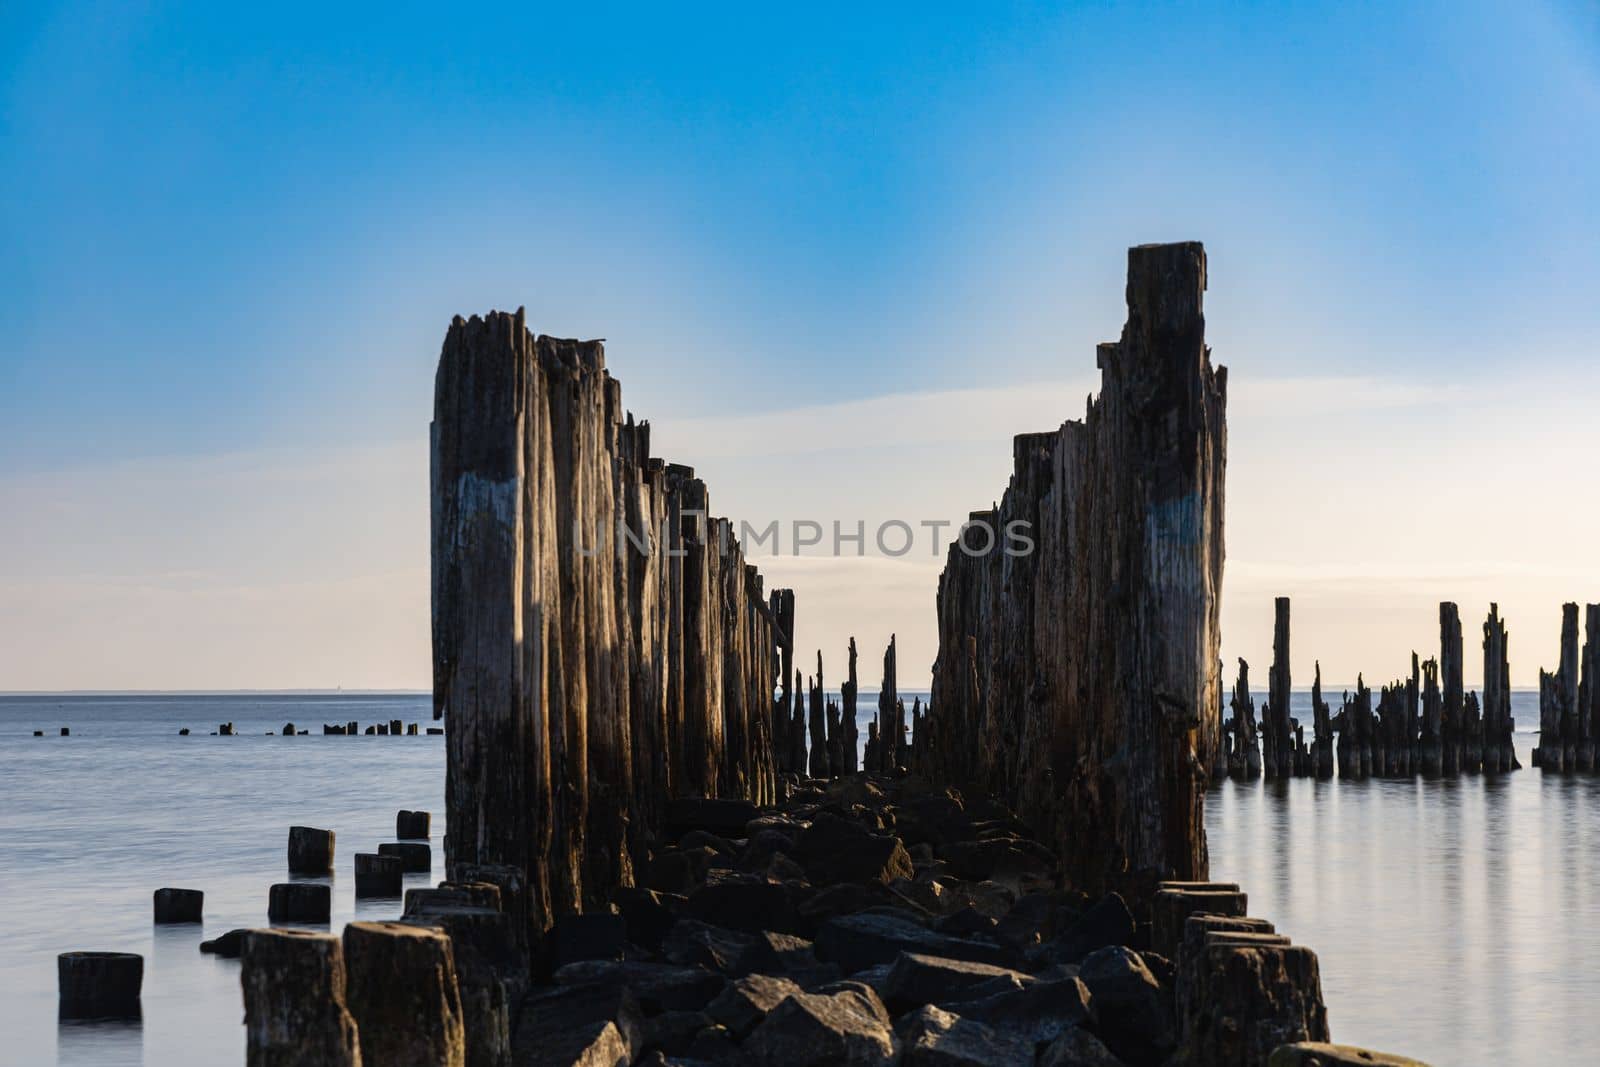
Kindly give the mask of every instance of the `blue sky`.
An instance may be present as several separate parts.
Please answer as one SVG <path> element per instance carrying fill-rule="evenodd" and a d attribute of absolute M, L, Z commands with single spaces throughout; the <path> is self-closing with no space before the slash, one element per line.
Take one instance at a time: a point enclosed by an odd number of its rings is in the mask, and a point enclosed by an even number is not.
<path fill-rule="evenodd" d="M 1497 491 L 1555 491 L 1571 451 L 1550 453 L 1553 427 L 1581 432 L 1600 393 L 1593 370 L 1600 306 L 1600 15 L 1586 2 L 1167 5 L 1163 4 L 813 5 L 794 11 L 532 4 L 452 9 L 391 5 L 6 4 L 0 22 L 0 487 L 14 503 L 0 523 L 0 637 L 12 636 L 0 686 L 426 684 L 426 426 L 439 341 L 451 314 L 524 304 L 541 332 L 602 337 L 631 407 L 689 445 L 715 443 L 718 417 L 831 411 L 834 436 L 761 461 L 693 454 L 728 511 L 938 509 L 957 516 L 1001 492 L 1009 460 L 1004 437 L 1078 414 L 1081 399 L 1010 421 L 1005 400 L 1092 384 L 1093 344 L 1118 332 L 1125 247 L 1146 240 L 1202 239 L 1210 251 L 1209 338 L 1238 383 L 1281 383 L 1304 408 L 1234 433 L 1262 445 L 1230 475 L 1230 564 L 1240 612 L 1271 619 L 1265 597 L 1331 569 L 1346 580 L 1426 561 L 1461 586 L 1514 600 L 1504 569 L 1528 568 L 1526 633 L 1552 632 L 1560 596 L 1600 598 L 1577 539 L 1484 516 Z M 1005 388 L 978 436 L 855 445 L 849 402 L 877 400 L 918 426 L 919 397 Z M 894 575 L 879 606 L 837 605 L 865 625 L 920 633 L 932 616 L 928 575 Z M 1398 489 L 1422 494 L 1402 533 L 1380 539 L 1351 529 L 1399 463 Z M 1456 471 L 1479 429 L 1509 448 L 1509 488 Z M 144 635 L 92 678 L 72 671 L 110 621 Z M 1344 580 L 1339 620 L 1394 606 Z M 1257 625 L 1224 621 L 1241 654 L 1260 656 Z M 899 499 L 937 454 L 937 487 Z M 1304 505 L 1270 507 L 1299 470 Z M 335 620 L 324 633 L 295 620 L 295 607 Z M 841 646 L 844 623 L 828 624 L 814 643 Z M 1377 645 L 1349 648 L 1349 678 Z M 1330 622 L 1322 648 L 1350 640 Z"/>

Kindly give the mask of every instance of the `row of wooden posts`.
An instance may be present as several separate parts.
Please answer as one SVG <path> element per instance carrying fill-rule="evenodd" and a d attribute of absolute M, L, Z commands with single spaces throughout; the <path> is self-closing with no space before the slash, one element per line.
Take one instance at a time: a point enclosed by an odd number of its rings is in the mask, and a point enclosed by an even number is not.
<path fill-rule="evenodd" d="M 1311 693 L 1311 736 L 1290 710 L 1290 599 L 1275 599 L 1274 641 L 1267 700 L 1261 705 L 1259 723 L 1250 689 L 1248 663 L 1241 657 L 1226 720 L 1218 712 L 1221 734 L 1210 769 L 1212 780 L 1297 777 L 1340 778 L 1454 776 L 1464 773 L 1508 773 L 1522 768 L 1514 744 L 1515 719 L 1511 713 L 1507 627 L 1493 603 L 1482 626 L 1483 692 L 1465 690 L 1463 683 L 1463 633 L 1456 603 L 1439 603 L 1439 657 L 1423 660 L 1413 651 L 1409 676 L 1380 687 L 1377 699 L 1360 675 L 1354 692 L 1344 691 L 1337 714 L 1324 699 L 1318 662 Z M 1559 667 L 1554 671 L 1540 670 L 1540 737 L 1532 755 L 1533 764 L 1548 772 L 1600 770 L 1600 604 L 1586 605 L 1583 645 L 1578 640 L 1578 604 L 1563 605 Z M 1217 706 L 1223 705 L 1219 682 Z"/>
<path fill-rule="evenodd" d="M 1324 699 L 1318 661 L 1311 693 L 1312 733 L 1291 713 L 1290 598 L 1275 599 L 1273 657 L 1266 700 L 1258 724 L 1247 662 L 1241 657 L 1227 717 L 1222 720 L 1220 674 L 1217 701 L 1222 742 L 1213 749 L 1212 780 L 1307 777 L 1360 779 L 1372 777 L 1453 776 L 1463 773 L 1501 773 L 1520 769 L 1513 742 L 1506 626 L 1494 604 L 1483 626 L 1484 697 L 1463 686 L 1463 639 L 1458 606 L 1450 601 L 1439 604 L 1440 655 L 1424 661 L 1413 651 L 1410 676 L 1381 687 L 1375 706 L 1371 689 L 1359 675 L 1355 692 L 1345 691 L 1336 715 Z"/>
<path fill-rule="evenodd" d="M 794 665 L 792 642 L 777 649 L 779 689 L 773 703 L 772 735 L 776 740 L 775 758 L 779 771 L 826 779 L 858 773 L 891 774 L 911 764 L 911 745 L 924 711 L 919 697 L 914 699 L 910 712 L 898 695 L 895 635 L 891 635 L 883 660 L 882 682 L 873 721 L 869 722 L 865 750 L 861 749 L 857 720 L 858 705 L 857 650 L 854 637 L 848 640 L 848 677 L 840 687 L 839 701 L 826 697 L 822 651 L 817 652 L 816 673 L 807 679 Z M 792 590 L 774 590 L 769 604 L 776 628 L 785 635 L 794 633 L 795 602 Z"/>

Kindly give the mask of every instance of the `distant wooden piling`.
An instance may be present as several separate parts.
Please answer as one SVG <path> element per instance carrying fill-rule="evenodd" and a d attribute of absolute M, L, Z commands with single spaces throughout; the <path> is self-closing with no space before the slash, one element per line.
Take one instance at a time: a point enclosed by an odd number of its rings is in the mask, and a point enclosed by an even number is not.
<path fill-rule="evenodd" d="M 119 952 L 75 951 L 58 954 L 58 1004 L 62 1018 L 126 1017 L 140 1014 L 144 959 L 139 954 Z"/>
<path fill-rule="evenodd" d="M 1265 741 L 1262 763 L 1264 777 L 1269 778 L 1285 778 L 1294 776 L 1294 749 L 1292 738 L 1290 696 L 1291 690 L 1289 658 L 1290 654 L 1290 598 L 1281 596 L 1274 599 L 1273 659 L 1269 675 L 1269 699 L 1263 714 Z"/>

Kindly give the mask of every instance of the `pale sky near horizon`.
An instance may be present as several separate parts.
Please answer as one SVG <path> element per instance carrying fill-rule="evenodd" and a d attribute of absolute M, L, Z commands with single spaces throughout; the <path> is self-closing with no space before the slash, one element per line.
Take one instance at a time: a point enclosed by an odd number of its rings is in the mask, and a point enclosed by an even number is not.
<path fill-rule="evenodd" d="M 1244 655 L 1264 683 L 1274 594 L 1295 598 L 1294 682 L 1309 685 L 1314 658 L 1331 686 L 1388 680 L 1437 647 L 1437 601 L 1461 603 L 1469 685 L 1480 679 L 1479 625 L 1491 599 L 1509 621 L 1514 684 L 1554 664 L 1561 601 L 1600 600 L 1600 501 L 1585 488 L 1600 447 L 1600 8 L 1574 0 L 1394 4 L 996 4 L 983 9 L 816 7 L 785 16 L 519 5 L 446 17 L 407 7 L 20 4 L 0 16 L 0 689 L 426 688 L 428 684 L 427 435 L 434 363 L 450 315 L 525 305 L 537 331 L 608 339 L 608 362 L 661 454 L 704 475 L 716 511 L 753 522 L 958 519 L 1004 492 L 1012 435 L 1079 417 L 1096 380 L 1093 345 L 1120 332 L 1126 247 L 1143 241 L 1201 239 L 1209 249 L 1208 342 L 1231 374 L 1224 659 Z M 758 559 L 769 582 L 798 589 L 801 648 L 822 647 L 835 685 L 853 632 L 870 686 L 889 632 L 899 632 L 902 687 L 927 685 L 940 557 L 923 538 L 912 557 Z"/>

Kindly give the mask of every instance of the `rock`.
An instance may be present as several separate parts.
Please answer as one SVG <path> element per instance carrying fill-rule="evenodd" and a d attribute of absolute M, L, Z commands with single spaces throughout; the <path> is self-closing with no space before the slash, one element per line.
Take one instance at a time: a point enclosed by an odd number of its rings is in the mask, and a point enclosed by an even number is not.
<path fill-rule="evenodd" d="M 334 831 L 302 826 L 290 826 L 288 840 L 288 872 L 293 875 L 322 876 L 333 873 L 335 838 Z"/>
<path fill-rule="evenodd" d="M 730 976 L 748 973 L 752 969 L 756 940 L 750 935 L 729 930 L 694 919 L 680 919 L 662 940 L 661 953 L 669 962 L 681 965 L 700 965 Z"/>
<path fill-rule="evenodd" d="M 1308 1041 L 1283 1045 L 1274 1050 L 1268 1060 L 1268 1067 L 1428 1067 L 1423 1062 L 1403 1056 L 1344 1045 Z"/>
<path fill-rule="evenodd" d="M 751 836 L 745 848 L 738 857 L 737 866 L 739 870 L 749 873 L 760 873 L 765 871 L 774 857 L 780 855 L 790 855 L 795 851 L 796 843 L 793 835 L 769 828 L 759 830 Z"/>
<path fill-rule="evenodd" d="M 271 923 L 293 922 L 298 923 L 329 923 L 331 907 L 331 891 L 328 885 L 320 883 L 295 882 L 275 884 L 269 888 L 269 899 L 268 918 Z"/>
<path fill-rule="evenodd" d="M 431 821 L 431 813 L 427 811 L 417 811 L 401 810 L 397 813 L 395 837 L 400 840 L 425 840 L 430 837 Z"/>
<path fill-rule="evenodd" d="M 616 1067 L 630 1063 L 642 1047 L 642 1029 L 639 1006 L 630 990 L 619 986 L 591 984 L 539 991 L 527 998 L 522 1007 L 513 1044 L 513 1058 L 518 1067 Z"/>
<path fill-rule="evenodd" d="M 639 887 L 623 887 L 612 893 L 612 904 L 623 917 L 628 941 L 652 952 L 657 951 L 665 935 L 677 920 L 678 914 L 687 904 L 687 898 L 678 895 Z"/>
<path fill-rule="evenodd" d="M 355 896 L 360 897 L 400 897 L 402 892 L 404 864 L 400 857 L 386 854 L 357 853 L 354 858 Z"/>
<path fill-rule="evenodd" d="M 643 1011 L 652 1014 L 665 1010 L 700 1010 L 720 993 L 726 982 L 723 977 L 704 967 L 675 965 L 637 961 L 583 961 L 558 968 L 553 975 L 554 982 L 561 986 L 599 985 L 609 987 L 625 986 L 633 993 Z"/>
<path fill-rule="evenodd" d="M 1001 941 L 1018 948 L 1026 948 L 1043 942 L 1053 935 L 1057 902 L 1051 893 L 1030 893 L 1019 898 L 995 926 L 995 934 Z"/>
<path fill-rule="evenodd" d="M 941 1004 L 973 995 L 983 995 L 1019 990 L 1033 981 L 1030 976 L 1003 967 L 903 951 L 890 966 L 883 999 L 897 1013 L 925 1004 Z"/>
<path fill-rule="evenodd" d="M 929 1004 L 920 1008 L 900 1024 L 903 1044 L 899 1062 L 907 1067 L 994 1067 L 1005 1064 L 1031 1064 L 1034 1056 L 1033 1044 L 1008 1035 L 1004 1035 L 981 1023 L 966 1019 Z"/>
<path fill-rule="evenodd" d="M 249 931 L 242 928 L 235 928 L 213 939 L 201 941 L 198 947 L 201 953 L 216 955 L 223 958 L 233 959 L 241 957 L 245 936 Z"/>
<path fill-rule="evenodd" d="M 1136 1067 L 1159 1064 L 1176 1047 L 1170 991 L 1164 991 L 1139 954 L 1123 946 L 1110 946 L 1090 954 L 1081 964 L 1079 978 L 1089 990 L 1097 1019 L 1096 1034 L 1114 1054 Z"/>
<path fill-rule="evenodd" d="M 1115 893 L 1108 893 L 1098 901 L 1044 947 L 1049 963 L 1076 963 L 1095 950 L 1109 946 L 1128 945 L 1133 941 L 1135 926 L 1133 917 L 1122 897 Z"/>
<path fill-rule="evenodd" d="M 737 1044 L 725 1027 L 712 1022 L 696 1034 L 688 1049 L 682 1062 L 686 1064 L 725 1064 L 733 1067 L 744 1062 Z"/>
<path fill-rule="evenodd" d="M 756 933 L 767 930 L 793 934 L 800 931 L 800 920 L 790 892 L 784 885 L 742 880 L 703 886 L 689 895 L 685 911 L 688 916 L 732 930 Z"/>
<path fill-rule="evenodd" d="M 378 855 L 397 857 L 401 862 L 403 872 L 422 873 L 430 873 L 432 869 L 432 858 L 431 847 L 427 842 L 409 841 L 403 841 L 392 843 L 381 843 L 378 847 Z"/>
<path fill-rule="evenodd" d="M 854 983 L 830 993 L 793 993 L 772 1009 L 745 1041 L 740 1050 L 748 1063 L 803 1067 L 830 1067 L 834 1065 L 888 1065 L 894 1061 L 896 1046 L 886 1010 L 871 989 Z"/>
<path fill-rule="evenodd" d="M 968 904 L 958 910 L 943 916 L 933 923 L 932 928 L 940 932 L 960 937 L 968 937 L 975 934 L 994 934 L 997 925 L 995 920 L 979 912 Z"/>
<path fill-rule="evenodd" d="M 691 851 L 706 848 L 719 855 L 731 857 L 737 856 L 740 850 L 724 838 L 704 830 L 692 830 L 681 837 L 677 843 L 677 847 L 685 851 Z"/>
<path fill-rule="evenodd" d="M 982 914 L 997 921 L 1009 913 L 1018 899 L 1018 894 L 1008 886 L 994 881 L 973 882 L 949 877 L 941 879 L 944 901 L 944 910 L 948 911 L 961 907 L 970 907 Z"/>
<path fill-rule="evenodd" d="M 557 919 L 548 936 L 556 966 L 587 960 L 623 960 L 626 941 L 626 922 L 620 914 L 589 913 L 565 915 Z"/>
<path fill-rule="evenodd" d="M 774 976 L 786 977 L 807 990 L 824 983 L 836 981 L 840 978 L 840 969 L 832 963 L 822 963 L 817 959 L 812 942 L 794 936 L 772 931 L 764 931 L 755 935 L 753 949 L 747 958 L 752 971 Z"/>
<path fill-rule="evenodd" d="M 1087 1030 L 1073 1027 L 1062 1031 L 1041 1054 L 1038 1061 L 1039 1067 L 1125 1067 L 1124 1063 L 1113 1054 L 1100 1040 Z"/>
<path fill-rule="evenodd" d="M 203 891 L 191 889 L 162 888 L 156 890 L 153 895 L 154 922 L 158 924 L 181 923 L 199 923 L 203 921 Z"/>
<path fill-rule="evenodd" d="M 680 798 L 668 800 L 665 813 L 665 828 L 669 835 L 680 836 L 692 830 L 702 830 L 721 835 L 737 835 L 743 832 L 745 826 L 759 815 L 755 805 L 747 801 L 732 799 Z"/>
<path fill-rule="evenodd" d="M 1065 1030 L 1082 1026 L 1093 1026 L 1097 1019 L 1091 995 L 1086 985 L 1077 977 L 1040 977 L 1016 990 L 992 993 L 978 998 L 953 1000 L 939 1004 L 967 1018 L 988 1025 L 999 1031 L 1038 1044 L 1052 1040 Z"/>
<path fill-rule="evenodd" d="M 846 884 L 825 887 L 801 902 L 798 909 L 801 919 L 813 927 L 828 918 L 857 913 L 882 902 L 882 894 L 866 886 Z"/>
<path fill-rule="evenodd" d="M 357 1025 L 363 1063 L 413 1067 L 465 1067 L 466 1057 L 464 1020 L 450 939 L 442 931 L 401 923 L 351 922 L 345 927 L 343 938 L 347 975 L 347 1002 Z"/>
<path fill-rule="evenodd" d="M 244 935 L 241 972 L 246 1040 L 246 1061 L 249 1067 L 299 1067 L 304 1064 L 325 1064 L 331 1067 L 357 1067 L 361 1062 L 356 1023 L 346 1004 L 346 973 L 341 940 L 333 935 L 299 930 L 249 930 Z"/>
<path fill-rule="evenodd" d="M 58 954 L 58 990 L 59 1012 L 66 1019 L 139 1016 L 144 966 L 143 957 L 137 954 L 118 952 L 75 951 Z"/>
<path fill-rule="evenodd" d="M 815 947 L 819 960 L 838 963 L 847 973 L 863 970 L 874 965 L 892 963 L 901 952 L 913 952 L 933 956 L 1004 966 L 1011 962 L 1010 954 L 999 946 L 938 933 L 908 920 L 882 914 L 856 914 L 828 919 L 819 926 Z"/>
<path fill-rule="evenodd" d="M 898 838 L 871 834 L 857 823 L 821 811 L 797 840 L 795 858 L 816 885 L 848 882 L 886 885 L 896 878 L 913 879 L 915 871 L 908 854 Z"/>
<path fill-rule="evenodd" d="M 696 880 L 693 863 L 686 853 L 673 849 L 667 849 L 652 856 L 646 868 L 644 883 L 648 888 L 663 892 L 685 894 L 693 890 Z"/>
<path fill-rule="evenodd" d="M 790 979 L 753 974 L 731 982 L 706 1008 L 705 1013 L 711 1020 L 725 1027 L 736 1040 L 744 1038 L 780 1003 L 788 996 L 802 992 L 801 988 Z"/>
<path fill-rule="evenodd" d="M 641 1036 L 642 1046 L 645 1051 L 680 1056 L 685 1055 L 698 1034 L 712 1022 L 703 1011 L 667 1011 L 641 1021 Z"/>

